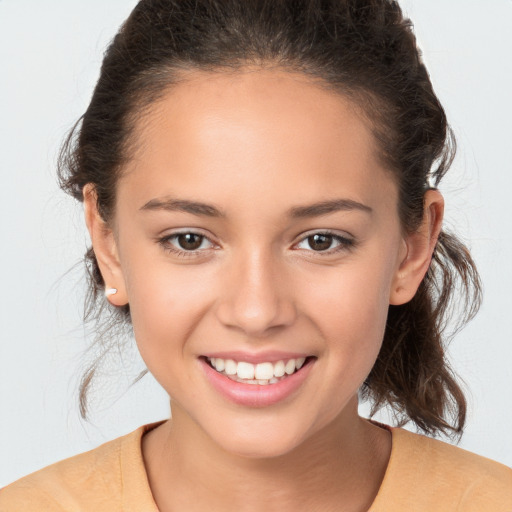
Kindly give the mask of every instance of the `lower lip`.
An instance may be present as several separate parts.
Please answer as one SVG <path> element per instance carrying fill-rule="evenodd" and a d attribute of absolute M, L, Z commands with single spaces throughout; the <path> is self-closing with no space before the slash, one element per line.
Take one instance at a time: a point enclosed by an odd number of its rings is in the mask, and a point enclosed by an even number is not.
<path fill-rule="evenodd" d="M 253 384 L 246 384 L 235 381 L 220 373 L 213 369 L 204 358 L 200 358 L 201 365 L 210 384 L 222 395 L 229 400 L 240 405 L 254 407 L 263 407 L 275 404 L 285 399 L 294 393 L 302 384 L 309 374 L 316 358 L 308 359 L 302 368 L 291 375 L 274 384 L 263 385 Z"/>

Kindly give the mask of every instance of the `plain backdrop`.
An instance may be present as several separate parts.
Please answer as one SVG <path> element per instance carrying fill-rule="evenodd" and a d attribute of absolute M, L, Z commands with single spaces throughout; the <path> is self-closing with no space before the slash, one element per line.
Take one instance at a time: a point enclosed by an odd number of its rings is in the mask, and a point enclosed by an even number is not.
<path fill-rule="evenodd" d="M 28 473 L 133 430 L 140 425 L 168 417 L 169 407 L 165 392 L 148 375 L 130 389 L 129 382 L 143 366 L 134 353 L 125 353 L 121 364 L 104 373 L 99 382 L 90 422 L 79 419 L 77 388 L 85 350 L 90 340 L 82 325 L 83 271 L 80 261 L 88 242 L 83 223 L 81 207 L 57 189 L 55 173 L 57 151 L 66 133 L 87 107 L 98 73 L 104 48 L 135 4 L 135 0 L 0 0 L 0 329 L 0 487 Z M 453 365 L 471 390 L 468 425 L 460 446 L 511 466 L 512 382 L 512 215 L 511 211 L 512 167 L 511 93 L 512 89 L 512 0 L 403 0 L 402 5 L 412 19 L 438 96 L 444 105 L 459 142 L 459 154 L 441 190 L 447 201 L 446 226 L 456 230 L 472 249 L 484 283 L 485 301 L 477 318 L 455 338 L 449 349 Z M 362 404 L 362 415 L 369 409 Z"/>

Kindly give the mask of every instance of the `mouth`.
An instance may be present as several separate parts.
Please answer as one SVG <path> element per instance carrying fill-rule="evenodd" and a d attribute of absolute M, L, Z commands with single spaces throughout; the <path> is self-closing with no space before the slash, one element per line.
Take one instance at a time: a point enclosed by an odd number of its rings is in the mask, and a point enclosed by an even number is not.
<path fill-rule="evenodd" d="M 232 359 L 226 359 L 202 356 L 202 359 L 215 371 L 233 381 L 244 384 L 266 386 L 276 384 L 299 372 L 303 368 L 310 365 L 317 357 L 314 356 L 285 359 L 272 362 L 271 361 L 254 364 L 246 361 L 236 361 Z"/>

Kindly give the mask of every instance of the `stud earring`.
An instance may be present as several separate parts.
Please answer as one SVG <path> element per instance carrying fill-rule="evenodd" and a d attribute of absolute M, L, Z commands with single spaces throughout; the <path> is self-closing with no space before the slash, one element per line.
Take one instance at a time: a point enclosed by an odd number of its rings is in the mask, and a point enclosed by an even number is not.
<path fill-rule="evenodd" d="M 115 295 L 118 291 L 117 289 L 113 288 L 107 288 L 105 291 L 105 296 L 107 297 L 113 295 Z"/>

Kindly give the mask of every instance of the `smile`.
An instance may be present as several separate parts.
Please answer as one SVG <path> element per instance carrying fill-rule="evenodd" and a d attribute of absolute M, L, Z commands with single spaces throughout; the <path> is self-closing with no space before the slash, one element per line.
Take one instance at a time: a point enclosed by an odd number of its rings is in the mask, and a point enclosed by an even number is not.
<path fill-rule="evenodd" d="M 269 357 L 259 356 L 253 356 L 253 363 L 242 360 L 252 358 L 241 353 L 237 359 L 236 354 L 230 354 L 231 357 L 215 357 L 213 354 L 209 356 L 201 356 L 199 360 L 202 370 L 207 381 L 214 390 L 230 402 L 249 407 L 266 407 L 292 398 L 296 395 L 310 375 L 317 359 L 316 355 L 306 357 L 297 355 L 293 358 L 281 354 L 280 359 L 274 354 Z"/>
<path fill-rule="evenodd" d="M 212 358 L 207 358 L 207 360 L 214 369 L 218 372 L 237 382 L 248 384 L 266 385 L 275 384 L 298 371 L 305 364 L 306 357 L 296 358 L 297 359 L 280 360 L 274 363 L 270 362 L 263 362 L 256 364 L 244 361 L 236 361 L 232 359 Z"/>

